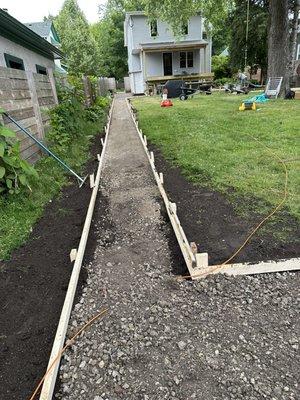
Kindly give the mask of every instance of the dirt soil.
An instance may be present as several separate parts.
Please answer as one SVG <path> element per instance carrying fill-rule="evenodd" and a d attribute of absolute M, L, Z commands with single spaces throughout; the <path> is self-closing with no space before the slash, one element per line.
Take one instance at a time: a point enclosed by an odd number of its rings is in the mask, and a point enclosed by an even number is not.
<path fill-rule="evenodd" d="M 155 163 L 157 171 L 164 173 L 164 186 L 171 201 L 177 203 L 177 213 L 189 241 L 196 243 L 200 252 L 208 252 L 210 265 L 225 262 L 243 242 L 254 227 L 262 220 L 262 216 L 254 215 L 246 219 L 238 215 L 234 207 L 225 195 L 209 188 L 203 188 L 188 181 L 181 172 L 179 167 L 174 166 L 164 158 L 161 152 L 157 147 L 150 143 L 148 147 L 155 155 Z M 274 228 L 279 230 L 287 227 L 292 231 L 287 240 L 279 240 L 272 234 L 271 230 L 257 233 L 242 251 L 232 262 L 252 262 L 299 257 L 300 241 L 300 224 L 285 212 L 284 219 Z M 240 201 L 246 204 L 250 201 L 241 197 Z"/>
<path fill-rule="evenodd" d="M 77 247 L 79 242 L 91 194 L 88 186 L 79 189 L 77 183 L 72 180 L 71 184 L 63 189 L 60 196 L 46 206 L 43 217 L 34 225 L 32 234 L 27 242 L 13 253 L 10 261 L 0 263 L 0 396 L 1 400 L 27 400 L 34 389 L 36 384 L 45 372 L 66 292 L 72 268 L 69 257 L 70 250 Z M 86 167 L 86 173 L 90 173 L 97 168 L 96 154 L 101 152 L 100 135 L 97 135 L 91 147 L 91 158 Z M 86 263 L 93 253 L 95 244 L 94 235 L 92 231 L 85 255 Z M 82 270 L 78 286 L 79 291 L 86 278 L 86 271 Z"/>

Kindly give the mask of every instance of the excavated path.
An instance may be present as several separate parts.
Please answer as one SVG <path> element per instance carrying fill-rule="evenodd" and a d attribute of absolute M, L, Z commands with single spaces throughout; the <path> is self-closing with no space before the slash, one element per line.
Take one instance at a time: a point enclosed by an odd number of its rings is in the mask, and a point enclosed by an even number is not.
<path fill-rule="evenodd" d="M 171 270 L 178 261 L 169 247 L 170 229 L 150 167 L 127 108 L 124 97 L 117 96 L 115 103 L 100 193 L 96 207 L 107 210 L 106 215 L 98 215 L 94 224 L 98 238 L 94 259 L 88 266 L 88 278 L 80 300 L 74 307 L 69 328 L 69 336 L 105 306 L 109 308 L 108 314 L 89 328 L 64 355 L 60 371 L 60 386 L 55 398 L 67 400 L 189 400 L 250 399 L 295 400 L 300 398 L 299 373 L 299 275 L 291 273 L 231 278 L 223 276 L 216 276 L 197 282 L 177 282 Z"/>

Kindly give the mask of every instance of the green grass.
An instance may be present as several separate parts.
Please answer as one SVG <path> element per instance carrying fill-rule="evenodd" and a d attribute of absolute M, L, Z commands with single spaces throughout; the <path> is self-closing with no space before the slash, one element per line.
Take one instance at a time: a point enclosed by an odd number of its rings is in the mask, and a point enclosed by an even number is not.
<path fill-rule="evenodd" d="M 0 197 L 0 260 L 9 258 L 11 251 L 25 242 L 29 235 L 35 222 L 42 216 L 45 205 L 55 197 L 59 195 L 60 189 L 74 179 L 66 175 L 64 171 L 51 157 L 43 157 L 40 161 L 36 163 L 36 169 L 39 175 L 39 179 L 33 181 L 31 186 L 33 191 L 24 190 L 17 196 L 5 196 Z M 103 117 L 103 121 L 96 123 L 86 122 L 84 134 L 68 150 L 68 155 L 63 157 L 67 163 L 77 171 L 82 172 L 85 163 L 89 158 L 89 146 L 92 139 L 95 134 L 102 131 L 105 117 Z M 59 211 L 66 212 L 64 209 Z"/>
<path fill-rule="evenodd" d="M 264 213 L 277 204 L 282 197 L 285 175 L 282 167 L 265 148 L 247 135 L 252 135 L 284 160 L 292 160 L 287 162 L 289 174 L 289 194 L 286 204 L 286 209 L 293 217 L 300 218 L 300 198 L 299 194 L 300 182 L 299 166 L 300 126 L 300 101 L 292 101 L 276 100 L 260 105 L 258 111 L 237 111 L 241 101 L 250 96 L 238 96 L 215 93 L 210 96 L 200 95 L 186 101 L 173 100 L 174 106 L 169 108 L 160 108 L 160 97 L 135 98 L 132 105 L 138 110 L 140 126 L 152 143 L 160 147 L 165 157 L 181 168 L 184 174 L 192 181 L 203 186 L 207 186 L 227 194 L 236 206 L 240 205 L 239 211 L 248 214 L 253 212 Z M 251 199 L 248 203 L 237 201 L 240 197 Z"/>

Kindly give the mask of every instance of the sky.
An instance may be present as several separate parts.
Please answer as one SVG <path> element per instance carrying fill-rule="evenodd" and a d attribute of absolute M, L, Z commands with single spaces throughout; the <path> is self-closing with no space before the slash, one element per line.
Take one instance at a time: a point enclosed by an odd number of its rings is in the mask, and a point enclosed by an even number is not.
<path fill-rule="evenodd" d="M 62 7 L 64 0 L 0 0 L 0 8 L 7 8 L 10 15 L 22 22 L 35 22 L 42 21 L 44 16 L 48 16 L 50 14 L 57 15 L 59 11 Z M 99 18 L 97 11 L 98 11 L 98 6 L 105 3 L 105 0 L 78 0 L 78 4 L 84 13 L 88 21 L 91 23 L 97 22 Z"/>

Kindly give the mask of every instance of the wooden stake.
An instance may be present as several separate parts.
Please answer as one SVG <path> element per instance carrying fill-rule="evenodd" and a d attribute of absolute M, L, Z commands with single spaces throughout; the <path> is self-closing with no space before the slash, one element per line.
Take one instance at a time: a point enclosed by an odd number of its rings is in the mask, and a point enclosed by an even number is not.
<path fill-rule="evenodd" d="M 147 147 L 147 138 L 145 134 L 144 136 L 144 142 Z"/>
<path fill-rule="evenodd" d="M 154 164 L 154 154 L 151 150 L 150 154 L 150 158 L 153 164 Z"/>
<path fill-rule="evenodd" d="M 94 188 L 95 184 L 95 182 L 94 173 L 89 176 L 90 182 L 90 187 L 91 189 Z"/>
<path fill-rule="evenodd" d="M 159 173 L 159 177 L 162 184 L 164 184 L 164 180 L 163 173 Z"/>
<path fill-rule="evenodd" d="M 104 146 L 104 141 L 102 137 L 101 140 L 101 145 Z"/>
<path fill-rule="evenodd" d="M 208 253 L 197 253 L 196 256 L 196 262 L 197 268 L 207 268 L 208 266 Z"/>
<path fill-rule="evenodd" d="M 70 253 L 70 261 L 72 262 L 76 260 L 77 254 L 77 249 L 72 249 Z"/>

